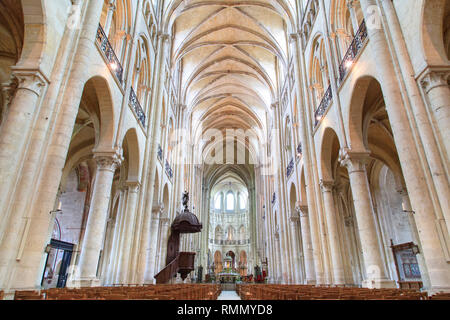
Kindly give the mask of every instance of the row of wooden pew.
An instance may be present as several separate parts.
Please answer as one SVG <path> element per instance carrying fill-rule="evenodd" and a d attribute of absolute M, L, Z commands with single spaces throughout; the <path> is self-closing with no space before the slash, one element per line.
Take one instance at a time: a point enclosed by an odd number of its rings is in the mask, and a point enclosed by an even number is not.
<path fill-rule="evenodd" d="M 374 289 L 350 287 L 331 287 L 307 285 L 276 285 L 238 284 L 235 289 L 242 300 L 407 300 L 450 299 L 450 293 L 444 293 L 436 294 L 429 297 L 427 293 L 414 290 L 398 289 Z"/>
<path fill-rule="evenodd" d="M 220 285 L 212 284 L 177 284 L 171 285 L 160 284 L 156 285 L 132 286 L 96 287 L 72 288 L 37 290 L 25 290 L 15 291 L 14 300 L 216 300 L 221 291 Z"/>

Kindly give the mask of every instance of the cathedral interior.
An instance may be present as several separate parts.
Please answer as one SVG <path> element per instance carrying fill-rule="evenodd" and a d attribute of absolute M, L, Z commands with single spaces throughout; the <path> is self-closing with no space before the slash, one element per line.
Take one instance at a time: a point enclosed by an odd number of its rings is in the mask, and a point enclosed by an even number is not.
<path fill-rule="evenodd" d="M 94 292 L 124 299 L 154 297 L 148 292 L 161 285 L 163 298 L 173 298 L 176 291 L 192 293 L 191 299 L 217 298 L 221 291 L 235 291 L 240 298 L 296 299 L 295 286 L 314 296 L 314 290 L 341 289 L 342 300 L 365 290 L 385 290 L 392 299 L 398 292 L 409 292 L 423 300 L 435 295 L 450 299 L 450 0 L 4 0 L 0 2 L 0 299 L 58 299 L 57 291 L 82 300 Z M 127 292 L 123 288 L 142 288 L 147 296 L 135 289 Z M 122 288 L 115 296 L 111 288 Z"/>

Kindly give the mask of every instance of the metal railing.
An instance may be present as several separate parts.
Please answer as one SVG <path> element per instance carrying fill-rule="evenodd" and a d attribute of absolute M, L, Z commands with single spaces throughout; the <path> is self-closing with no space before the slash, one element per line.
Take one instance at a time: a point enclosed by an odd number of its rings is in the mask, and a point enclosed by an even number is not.
<path fill-rule="evenodd" d="M 294 160 L 292 157 L 287 167 L 286 174 L 287 177 L 289 178 L 292 173 L 294 169 Z"/>
<path fill-rule="evenodd" d="M 303 144 L 299 143 L 296 150 L 297 152 L 297 156 L 300 158 L 302 155 L 302 145 Z"/>
<path fill-rule="evenodd" d="M 358 31 L 348 49 L 339 67 L 339 82 L 342 82 L 348 72 L 352 67 L 356 57 L 359 53 L 365 42 L 368 36 L 366 25 L 364 19 L 360 26 Z"/>
<path fill-rule="evenodd" d="M 315 117 L 315 128 L 322 118 L 325 112 L 331 104 L 333 95 L 332 94 L 332 90 L 330 85 L 324 95 L 319 106 L 316 110 L 314 115 Z"/>
<path fill-rule="evenodd" d="M 173 176 L 173 171 L 171 167 L 170 166 L 169 162 L 166 159 L 165 166 L 165 170 L 167 174 L 170 177 L 168 178 L 172 178 Z"/>
<path fill-rule="evenodd" d="M 121 85 L 123 82 L 123 68 L 112 47 L 100 23 L 98 27 L 96 39 L 100 49 L 106 58 L 108 67 L 117 78 Z"/>
<path fill-rule="evenodd" d="M 129 101 L 137 117 L 141 123 L 144 128 L 145 128 L 145 124 L 146 118 L 145 114 L 133 89 L 131 86 Z"/>

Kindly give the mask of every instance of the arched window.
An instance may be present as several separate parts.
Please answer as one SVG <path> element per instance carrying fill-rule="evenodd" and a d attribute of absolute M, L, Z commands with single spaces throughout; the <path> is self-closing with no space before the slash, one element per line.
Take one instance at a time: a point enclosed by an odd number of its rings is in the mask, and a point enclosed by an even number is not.
<path fill-rule="evenodd" d="M 218 210 L 222 208 L 222 194 L 220 193 L 221 194 L 217 194 L 215 200 L 214 208 Z"/>
<path fill-rule="evenodd" d="M 245 196 L 242 194 L 240 194 L 239 199 L 239 208 L 242 210 L 246 208 L 246 201 L 247 203 Z"/>
<path fill-rule="evenodd" d="M 234 210 L 234 196 L 232 192 L 229 192 L 226 197 L 226 210 Z"/>

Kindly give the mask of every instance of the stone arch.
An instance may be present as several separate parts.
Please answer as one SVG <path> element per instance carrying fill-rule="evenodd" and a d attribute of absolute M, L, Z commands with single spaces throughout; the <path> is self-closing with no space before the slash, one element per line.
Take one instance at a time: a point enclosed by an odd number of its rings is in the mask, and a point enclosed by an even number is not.
<path fill-rule="evenodd" d="M 352 150 L 357 151 L 361 151 L 366 150 L 366 148 L 363 136 L 363 118 L 365 101 L 371 84 L 374 79 L 370 76 L 363 76 L 358 79 L 355 83 L 353 88 L 351 97 L 349 110 L 348 129 L 348 140 L 349 146 Z"/>
<path fill-rule="evenodd" d="M 296 203 L 298 200 L 297 191 L 296 187 L 294 183 L 292 183 L 289 190 L 290 190 L 289 195 L 289 201 L 290 215 L 294 215 L 295 213 L 295 209 Z"/>
<path fill-rule="evenodd" d="M 169 197 L 170 195 L 169 190 L 167 182 L 164 186 L 163 191 L 162 200 L 165 210 L 165 212 L 168 212 L 169 204 Z"/>
<path fill-rule="evenodd" d="M 303 165 L 300 171 L 300 178 L 299 193 L 299 197 L 300 195 L 299 201 L 304 204 L 307 204 L 306 184 L 305 173 L 305 168 Z"/>
<path fill-rule="evenodd" d="M 40 66 L 45 59 L 44 55 L 47 44 L 48 46 L 47 35 L 50 30 L 47 23 L 46 10 L 44 0 L 21 0 L 22 10 L 23 8 L 24 30 L 24 37 L 23 46 L 19 62 L 17 64 L 18 67 L 27 68 L 35 68 Z"/>
<path fill-rule="evenodd" d="M 435 0 L 433 1 L 423 1 L 422 15 L 421 34 L 424 57 L 428 64 L 436 65 L 449 64 L 449 50 L 450 37 L 449 30 L 450 0 Z"/>
<path fill-rule="evenodd" d="M 156 165 L 155 172 L 155 173 L 153 185 L 153 206 L 157 205 L 159 202 L 158 195 L 159 197 L 159 192 L 160 178 L 159 180 L 160 175 L 158 169 L 158 168 Z"/>
<path fill-rule="evenodd" d="M 128 165 L 128 172 L 127 181 L 139 181 L 140 163 L 140 155 L 138 139 L 137 134 L 135 128 L 130 128 L 126 133 L 123 139 L 123 143 L 122 144 L 124 159 L 127 159 Z"/>
<path fill-rule="evenodd" d="M 115 132 L 114 126 L 115 128 L 114 103 L 112 97 L 111 90 L 107 80 L 103 77 L 98 75 L 90 78 L 86 83 L 83 92 L 83 96 L 89 101 L 94 102 L 94 107 L 98 113 L 99 124 L 96 141 L 95 150 L 98 151 L 109 151 L 113 149 Z"/>
<path fill-rule="evenodd" d="M 332 181 L 335 176 L 336 165 L 339 154 L 340 147 L 341 145 L 337 134 L 331 127 L 326 127 L 322 137 L 322 141 L 320 149 L 320 160 L 319 173 L 321 178 L 325 181 Z"/>
<path fill-rule="evenodd" d="M 394 141 L 390 127 L 389 120 L 385 111 L 381 114 L 382 110 L 385 108 L 382 89 L 378 80 L 370 76 L 363 76 L 356 81 L 353 91 L 349 110 L 348 131 L 349 141 L 349 145 L 352 151 L 359 152 L 370 151 L 372 157 L 385 163 L 397 176 L 401 175 L 401 170 Z M 381 123 L 377 130 L 376 125 L 372 122 L 374 118 L 378 118 L 376 123 Z"/>

